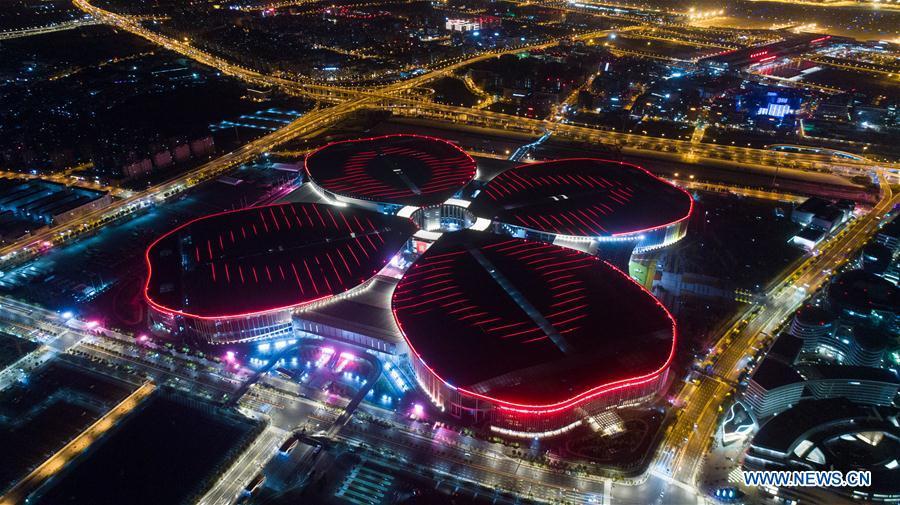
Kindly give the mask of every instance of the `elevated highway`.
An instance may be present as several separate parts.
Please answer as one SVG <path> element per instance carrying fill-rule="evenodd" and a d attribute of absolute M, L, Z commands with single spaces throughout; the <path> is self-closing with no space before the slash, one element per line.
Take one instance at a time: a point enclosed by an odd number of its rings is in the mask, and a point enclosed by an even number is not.
<path fill-rule="evenodd" d="M 90 212 L 64 224 L 43 230 L 0 248 L 0 265 L 7 266 L 30 258 L 44 250 L 71 239 L 121 217 L 165 200 L 202 182 L 216 177 L 238 165 L 247 162 L 285 142 L 317 131 L 336 122 L 367 103 L 365 99 L 345 102 L 332 107 L 313 110 L 278 130 L 248 143 L 176 178 L 115 201 L 107 207 Z"/>
<path fill-rule="evenodd" d="M 93 25 L 102 24 L 102 21 L 91 18 L 86 18 L 68 21 L 42 26 L 25 28 L 16 30 L 0 31 L 0 40 L 7 40 L 32 36 L 68 30 Z"/>
<path fill-rule="evenodd" d="M 435 79 L 475 63 L 503 55 L 548 48 L 558 44 L 563 38 L 552 39 L 536 44 L 486 52 L 445 62 L 418 76 L 381 87 L 338 87 L 268 75 L 233 63 L 192 46 L 189 41 L 181 41 L 158 34 L 144 27 L 133 18 L 97 8 L 84 0 L 74 0 L 75 6 L 96 18 L 154 42 L 164 47 L 252 84 L 278 87 L 289 93 L 325 102 L 354 102 L 357 107 L 388 110 L 402 116 L 444 120 L 476 126 L 529 133 L 539 136 L 546 131 L 553 131 L 556 137 L 574 141 L 621 146 L 623 152 L 658 152 L 678 154 L 687 163 L 711 160 L 832 172 L 850 176 L 868 172 L 874 166 L 871 161 L 797 151 L 787 152 L 653 137 L 593 128 L 559 121 L 532 119 L 480 109 L 439 104 L 408 93 Z M 610 34 L 643 29 L 641 24 L 620 29 L 587 32 L 564 38 L 571 40 L 589 40 Z M 878 167 L 888 170 L 894 179 L 900 178 L 900 164 L 879 163 Z"/>
<path fill-rule="evenodd" d="M 604 144 L 620 147 L 622 151 L 637 154 L 651 152 L 677 154 L 687 163 L 710 160 L 836 173 L 850 176 L 870 173 L 874 167 L 890 170 L 896 174 L 900 165 L 893 163 L 877 163 L 864 159 L 852 159 L 828 155 L 752 148 L 706 143 L 694 143 L 688 140 L 653 137 L 599 129 L 564 122 L 529 118 L 485 110 L 434 103 L 423 99 L 388 95 L 382 92 L 373 92 L 370 94 L 379 97 L 378 106 L 401 116 L 438 120 L 505 131 L 516 131 L 540 136 L 546 131 L 554 131 L 554 137 L 591 144 Z"/>

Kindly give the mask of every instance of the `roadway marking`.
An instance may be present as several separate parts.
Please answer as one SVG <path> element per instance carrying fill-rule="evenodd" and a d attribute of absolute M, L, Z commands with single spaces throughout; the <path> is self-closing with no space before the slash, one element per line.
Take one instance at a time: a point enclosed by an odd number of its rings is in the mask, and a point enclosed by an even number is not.
<path fill-rule="evenodd" d="M 696 495 L 700 495 L 701 494 L 697 488 L 684 483 L 678 480 L 667 474 L 656 469 L 653 469 L 648 472 L 655 477 L 659 478 L 664 481 Z"/>
<path fill-rule="evenodd" d="M 695 483 L 709 440 L 717 426 L 718 410 L 710 407 L 724 400 L 721 383 L 701 375 L 701 388 L 689 389 L 687 384 L 677 396 L 685 407 L 666 439 L 665 445 L 677 445 L 673 467 L 678 466 L 678 480 Z M 820 288 L 828 278 L 819 274 L 822 270 L 840 265 L 846 258 L 847 249 L 857 248 L 871 237 L 877 228 L 871 225 L 890 211 L 895 203 L 900 200 L 900 194 L 894 195 L 881 174 L 882 197 L 869 213 L 847 225 L 846 234 L 829 239 L 819 250 L 824 252 L 806 261 L 784 278 L 789 279 L 797 272 L 804 272 L 795 282 L 809 278 L 810 288 L 806 295 Z M 750 346 L 756 343 L 760 333 L 771 333 L 774 326 L 781 324 L 785 318 L 800 306 L 807 296 L 797 298 L 794 294 L 782 289 L 783 281 L 775 286 L 771 292 L 777 294 L 770 305 L 749 316 L 749 321 L 739 334 L 733 337 L 736 341 L 721 354 L 713 369 L 717 372 L 732 375 L 736 373 L 738 365 Z M 723 341 L 730 335 L 738 323 L 734 324 L 715 345 L 716 349 L 723 346 Z M 686 437 L 686 443 L 680 443 Z"/>
<path fill-rule="evenodd" d="M 571 490 L 570 486 L 535 479 L 519 474 L 518 469 L 528 470 L 532 473 L 547 473 L 565 478 L 569 476 L 555 472 L 549 471 L 536 466 L 522 465 L 522 461 L 502 454 L 498 456 L 485 454 L 485 458 L 518 462 L 515 472 L 510 472 L 486 466 L 451 455 L 441 457 L 457 464 L 491 474 L 503 476 L 518 482 L 526 482 L 536 486 L 564 491 Z M 350 442 L 371 439 L 375 439 L 400 448 L 406 451 L 415 450 L 397 440 L 383 437 L 369 430 L 352 428 L 355 436 L 351 437 L 340 433 L 337 438 Z M 462 450 L 452 445 L 446 446 L 438 440 L 426 437 L 416 433 L 400 430 L 403 435 L 418 439 L 440 447 L 445 447 L 454 452 L 460 452 Z M 593 484 L 604 484 L 610 480 L 588 474 L 577 477 L 581 480 Z M 446 473 L 438 468 L 430 467 L 433 471 Z M 593 494 L 589 491 L 580 491 Z M 448 474 L 455 477 L 459 475 Z"/>
<path fill-rule="evenodd" d="M 270 424 L 259 434 L 253 442 L 232 464 L 208 492 L 198 501 L 198 505 L 226 505 L 232 503 L 238 496 L 246 484 L 256 475 L 275 453 L 280 444 L 287 438 L 289 432 Z"/>

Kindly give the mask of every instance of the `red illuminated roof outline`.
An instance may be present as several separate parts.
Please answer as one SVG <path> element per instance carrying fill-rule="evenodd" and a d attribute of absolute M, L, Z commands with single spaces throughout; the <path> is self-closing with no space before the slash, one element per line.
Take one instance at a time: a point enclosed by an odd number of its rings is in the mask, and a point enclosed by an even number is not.
<path fill-rule="evenodd" d="M 381 269 L 415 231 L 415 225 L 407 219 L 364 210 L 306 203 L 273 205 L 223 212 L 191 220 L 161 236 L 148 247 L 144 257 L 149 272 L 143 293 L 147 302 L 159 311 L 202 319 L 221 319 L 251 316 L 319 301 L 348 290 L 364 282 Z"/>
<path fill-rule="evenodd" d="M 383 136 L 334 142 L 315 150 L 306 157 L 305 169 L 311 181 L 326 191 L 349 198 L 390 204 L 424 206 L 443 202 L 472 180 L 476 173 L 476 164 L 473 158 L 457 146 L 445 140 L 427 136 L 404 134 L 393 134 Z"/>
<path fill-rule="evenodd" d="M 673 316 L 646 289 L 617 268 L 593 255 L 545 243 L 468 230 L 444 235 L 413 264 L 397 285 L 392 297 L 392 313 L 413 354 L 433 376 L 462 395 L 491 402 L 500 409 L 523 414 L 546 415 L 576 406 L 608 393 L 658 380 L 672 362 L 678 334 Z M 355 288 L 381 269 L 417 229 L 411 220 L 355 208 L 313 204 L 282 204 L 219 213 L 189 221 L 160 237 L 148 247 L 145 257 L 149 273 L 143 294 L 156 310 L 201 319 L 239 318 L 302 306 Z M 691 216 L 694 202 L 689 194 L 636 165 L 599 159 L 575 158 L 518 166 L 495 177 L 468 208 L 473 214 L 530 229 L 562 235 L 599 237 L 639 234 L 677 224 Z M 443 202 L 475 177 L 475 161 L 455 145 L 430 137 L 400 134 L 332 143 L 308 155 L 304 168 L 314 183 L 331 193 L 354 199 L 419 206 Z"/>
<path fill-rule="evenodd" d="M 649 292 L 615 267 L 588 254 L 548 244 L 464 230 L 442 238 L 414 264 L 396 288 L 392 302 L 395 320 L 414 355 L 436 378 L 462 394 L 492 402 L 500 408 L 523 413 L 548 414 L 580 404 L 608 392 L 646 383 L 659 377 L 671 363 L 676 343 L 676 329 L 673 317 Z"/>
<path fill-rule="evenodd" d="M 527 164 L 507 170 L 491 180 L 469 208 L 475 215 L 542 232 L 568 236 L 589 237 L 636 235 L 671 226 L 689 218 L 693 209 L 693 201 L 689 193 L 652 174 L 642 167 L 624 162 L 585 158 L 575 158 Z"/>

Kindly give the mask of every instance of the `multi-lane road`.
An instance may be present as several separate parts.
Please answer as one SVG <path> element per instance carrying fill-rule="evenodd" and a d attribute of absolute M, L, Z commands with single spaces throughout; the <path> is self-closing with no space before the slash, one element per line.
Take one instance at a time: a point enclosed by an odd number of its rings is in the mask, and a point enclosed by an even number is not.
<path fill-rule="evenodd" d="M 159 35 L 142 26 L 140 21 L 94 7 L 84 0 L 75 0 L 74 4 L 95 18 L 145 38 L 162 46 L 249 82 L 285 87 L 298 93 L 305 93 L 314 98 L 343 100 L 335 105 L 310 111 L 282 128 L 248 143 L 174 179 L 115 201 L 107 207 L 86 213 L 78 218 L 61 225 L 42 230 L 0 249 L 0 264 L 27 259 L 47 248 L 66 241 L 107 222 L 173 196 L 201 182 L 217 176 L 239 164 L 247 162 L 285 142 L 311 134 L 336 123 L 355 111 L 377 106 L 381 97 L 401 94 L 464 66 L 503 54 L 524 50 L 548 47 L 558 41 L 549 42 L 500 51 L 487 52 L 453 62 L 415 77 L 379 88 L 376 93 L 361 90 L 337 88 L 297 82 L 260 74 L 194 48 L 188 43 Z M 593 32 L 577 35 L 576 38 L 589 38 L 602 35 L 607 32 Z"/>
<path fill-rule="evenodd" d="M 209 491 L 198 501 L 196 505 L 229 505 L 234 502 L 246 486 L 261 470 L 291 433 L 272 425 L 268 425 L 253 442 L 231 465 L 221 476 Z"/>
<path fill-rule="evenodd" d="M 398 114 L 454 121 L 502 130 L 514 130 L 539 133 L 552 129 L 557 137 L 591 143 L 623 144 L 626 151 L 667 153 L 685 161 L 709 159 L 734 163 L 832 170 L 844 173 L 859 173 L 871 170 L 870 162 L 854 160 L 837 161 L 831 157 L 649 137 L 600 130 L 556 121 L 536 120 L 476 109 L 443 105 L 405 94 L 437 78 L 476 62 L 508 53 L 548 47 L 559 41 L 488 52 L 451 62 L 411 79 L 376 88 L 340 88 L 270 76 L 234 64 L 191 46 L 191 42 L 162 37 L 131 18 L 96 8 L 84 0 L 75 0 L 75 5 L 99 20 L 153 41 L 159 45 L 251 83 L 278 86 L 295 93 L 327 101 L 337 101 L 337 105 L 315 109 L 277 131 L 254 140 L 175 179 L 120 199 L 108 207 L 88 214 L 72 222 L 39 233 L 22 242 L 0 248 L 0 262 L 25 257 L 48 245 L 59 243 L 114 218 L 155 203 L 220 174 L 287 141 L 316 132 L 363 108 L 389 108 Z M 524 464 L 519 460 L 483 451 L 477 459 L 452 447 L 439 449 L 478 482 L 488 482 L 543 499 L 591 500 L 594 496 L 605 502 L 645 503 L 651 499 L 662 499 L 666 492 L 690 493 L 718 420 L 718 408 L 725 402 L 744 360 L 764 336 L 772 334 L 808 295 L 827 281 L 826 271 L 835 271 L 851 252 L 862 246 L 873 234 L 880 218 L 899 200 L 884 183 L 882 197 L 872 211 L 850 223 L 846 231 L 823 244 L 819 251 L 768 293 L 767 303 L 750 311 L 715 345 L 718 355 L 711 376 L 700 376 L 698 384 L 687 383 L 678 395 L 676 403 L 684 406 L 671 430 L 667 434 L 659 455 L 665 456 L 671 474 L 651 477 L 652 488 L 632 488 L 618 498 L 610 481 L 583 475 L 569 475 Z M 350 442 L 379 443 L 401 448 L 413 459 L 419 454 L 407 444 L 418 436 L 410 434 L 384 439 L 384 434 L 352 425 L 339 436 Z M 273 432 L 257 441 L 260 450 L 244 457 L 256 463 L 282 433 Z M 233 493 L 232 486 L 218 487 L 211 504 Z M 583 33 L 576 38 L 594 38 L 607 32 Z M 667 482 L 680 482 L 675 491 L 667 491 Z M 245 477 L 248 470 L 235 468 L 235 477 Z M 434 443 L 423 439 L 421 446 Z"/>
<path fill-rule="evenodd" d="M 802 302 L 806 296 L 828 280 L 821 272 L 837 270 L 851 252 L 862 246 L 876 230 L 880 219 L 900 200 L 886 185 L 881 200 L 870 212 L 858 218 L 788 276 L 793 282 L 784 282 L 772 289 L 767 303 L 750 314 L 734 329 L 730 329 L 716 347 L 720 353 L 712 375 L 701 377 L 699 385 L 687 384 L 675 403 L 685 406 L 673 430 L 667 435 L 660 453 L 667 463 L 655 465 L 644 481 L 633 483 L 618 483 L 588 474 L 568 473 L 524 462 L 500 446 L 472 439 L 447 431 L 424 434 L 401 426 L 387 430 L 357 422 L 349 423 L 337 438 L 354 445 L 389 448 L 388 455 L 381 456 L 385 464 L 411 471 L 428 468 L 449 481 L 477 483 L 541 501 L 579 503 L 692 503 L 701 501 L 693 482 L 718 421 L 718 406 L 724 402 L 739 371 L 743 358 L 751 353 L 761 336 L 771 334 Z M 239 493 L 243 485 L 256 474 L 292 426 L 293 420 L 279 422 L 262 436 L 226 474 L 232 478 L 220 480 L 207 497 L 207 503 L 227 503 Z M 59 316 L 51 312 L 5 298 L 4 309 L 12 311 L 46 330 L 59 329 Z M 150 373 L 163 375 L 200 385 L 194 379 L 175 372 L 155 369 L 121 351 L 100 349 L 99 354 L 108 360 L 130 362 Z M 303 409 L 306 418 L 314 406 Z M 273 401 L 270 397 L 268 404 L 287 403 Z M 77 349 L 92 349 L 81 344 Z"/>
<path fill-rule="evenodd" d="M 516 131 L 530 133 L 538 136 L 551 129 L 555 138 L 591 144 L 621 145 L 623 153 L 641 156 L 662 157 L 688 163 L 707 161 L 739 167 L 743 165 L 756 165 L 817 171 L 825 171 L 846 175 L 858 175 L 867 173 L 874 165 L 889 170 L 888 175 L 897 180 L 900 165 L 893 163 L 876 163 L 866 160 L 841 159 L 826 155 L 790 152 L 718 144 L 649 136 L 593 128 L 561 121 L 536 119 L 471 108 L 434 103 L 424 99 L 398 96 L 384 96 L 380 103 L 389 105 L 395 115 L 449 121 L 455 123 L 494 129 L 500 132 Z"/>
<path fill-rule="evenodd" d="M 310 111 L 282 128 L 248 143 L 174 179 L 115 201 L 108 206 L 84 214 L 61 225 L 44 229 L 0 249 L 0 264 L 29 258 L 40 251 L 66 241 L 115 219 L 148 206 L 154 205 L 199 183 L 217 176 L 238 165 L 249 161 L 283 143 L 315 132 L 334 123 L 363 105 L 358 101 L 342 103 L 332 107 Z"/>
<path fill-rule="evenodd" d="M 692 486 L 696 484 L 698 473 L 717 426 L 721 408 L 734 389 L 731 384 L 736 382 L 747 357 L 753 354 L 754 349 L 763 339 L 774 334 L 787 319 L 810 295 L 828 282 L 831 272 L 835 272 L 874 235 L 880 222 L 900 201 L 900 194 L 894 196 L 889 185 L 883 183 L 881 198 L 871 211 L 848 224 L 842 232 L 820 245 L 814 254 L 770 290 L 762 307 L 749 307 L 745 316 L 728 329 L 713 349 L 718 356 L 711 373 L 698 376 L 699 384 L 687 383 L 678 395 L 676 404 L 683 406 L 674 425 L 668 433 L 660 450 L 661 455 L 670 455 L 672 461 L 667 466 L 676 480 Z"/>
<path fill-rule="evenodd" d="M 551 39 L 535 44 L 488 51 L 443 62 L 418 76 L 381 87 L 336 87 L 264 74 L 235 64 L 194 47 L 190 42 L 163 36 L 146 28 L 132 18 L 97 8 L 84 0 L 73 0 L 76 6 L 92 16 L 131 32 L 169 49 L 250 83 L 283 88 L 288 92 L 326 101 L 347 101 L 357 104 L 357 108 L 377 108 L 389 110 L 397 114 L 446 120 L 472 125 L 539 134 L 552 129 L 558 138 L 593 143 L 603 143 L 624 146 L 623 151 L 641 154 L 673 154 L 686 163 L 707 160 L 726 163 L 749 164 L 831 171 L 852 175 L 866 172 L 873 164 L 867 160 L 836 159 L 830 156 L 707 143 L 604 130 L 571 124 L 564 120 L 549 119 L 545 120 L 526 118 L 482 109 L 438 104 L 422 97 L 405 94 L 436 78 L 481 61 L 502 55 L 555 46 L 561 39 Z M 604 37 L 610 33 L 643 29 L 643 24 L 613 30 L 592 31 L 565 37 L 572 40 L 590 41 Z M 900 165 L 882 162 L 881 167 L 890 170 L 888 176 L 896 178 Z"/>
<path fill-rule="evenodd" d="M 289 80 L 256 72 L 196 48 L 188 42 L 162 36 L 143 26 L 141 20 L 100 9 L 83 0 L 74 0 L 75 5 L 96 19 L 130 32 L 207 65 L 251 83 L 277 86 L 318 99 L 340 101 L 337 105 L 313 110 L 278 130 L 248 143 L 174 179 L 118 200 L 105 208 L 90 212 L 63 225 L 45 229 L 21 240 L 0 248 L 0 264 L 26 259 L 47 248 L 65 241 L 114 219 L 156 203 L 247 161 L 287 141 L 311 134 L 335 123 L 357 110 L 368 108 L 387 108 L 397 114 L 446 120 L 489 127 L 502 131 L 515 130 L 539 134 L 552 129 L 556 137 L 589 143 L 622 144 L 625 151 L 669 157 L 685 161 L 708 159 L 730 163 L 793 167 L 815 170 L 823 169 L 853 174 L 868 170 L 871 164 L 863 161 L 847 160 L 838 162 L 827 156 L 782 152 L 650 137 L 601 130 L 559 122 L 531 119 L 484 110 L 437 104 L 421 98 L 403 96 L 406 92 L 424 85 L 436 78 L 477 62 L 504 54 L 550 47 L 559 41 L 551 40 L 533 45 L 486 52 L 451 62 L 415 77 L 375 89 L 341 88 Z M 608 31 L 581 33 L 572 38 L 584 40 L 604 36 Z"/>
<path fill-rule="evenodd" d="M 43 26 L 31 27 L 4 31 L 0 31 L 0 40 L 5 40 L 46 34 L 61 31 L 69 30 L 102 23 L 103 22 L 89 17 L 84 19 L 78 19 L 51 24 Z"/>

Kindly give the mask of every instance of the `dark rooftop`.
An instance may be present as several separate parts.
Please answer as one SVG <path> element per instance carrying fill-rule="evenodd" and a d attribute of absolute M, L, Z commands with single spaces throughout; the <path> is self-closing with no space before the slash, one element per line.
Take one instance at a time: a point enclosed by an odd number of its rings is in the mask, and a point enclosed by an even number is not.
<path fill-rule="evenodd" d="M 306 159 L 306 171 L 313 182 L 328 191 L 345 197 L 383 203 L 420 206 L 439 204 L 449 198 L 475 177 L 476 163 L 469 155 L 455 145 L 440 139 L 416 135 L 396 134 L 377 137 L 331 143 L 309 154 Z"/>
<path fill-rule="evenodd" d="M 813 305 L 805 305 L 795 313 L 795 318 L 801 323 L 808 326 L 815 325 L 823 326 L 834 321 L 835 317 L 831 312 L 826 309 Z"/>
<path fill-rule="evenodd" d="M 413 264 L 396 289 L 392 301 L 396 318 L 415 353 L 447 383 L 495 399 L 518 404 L 543 405 L 567 401 L 587 391 L 660 371 L 668 364 L 675 345 L 674 322 L 661 304 L 623 273 L 594 256 L 553 245 L 469 231 L 446 235 Z"/>
<path fill-rule="evenodd" d="M 775 357 L 771 358 L 767 357 L 759 364 L 752 377 L 752 380 L 761 386 L 764 390 L 769 390 L 803 381 L 803 377 L 789 364 L 783 362 Z"/>
<path fill-rule="evenodd" d="M 573 236 L 607 236 L 633 233 L 666 226 L 688 217 L 694 204 L 688 193 L 660 179 L 638 166 L 620 162 L 591 159 L 567 159 L 524 165 L 510 169 L 493 178 L 468 209 L 476 215 L 535 230 Z"/>
<path fill-rule="evenodd" d="M 403 342 L 390 310 L 390 301 L 391 295 L 396 285 L 396 279 L 380 276 L 376 276 L 366 290 L 358 295 L 341 300 L 308 310 L 304 310 L 299 316 L 302 320 L 326 325 L 344 330 L 367 335 L 392 344 Z"/>
<path fill-rule="evenodd" d="M 811 197 L 806 200 L 796 207 L 797 211 L 817 214 L 829 208 L 832 204 L 830 201 L 817 197 Z"/>
<path fill-rule="evenodd" d="M 883 226 L 878 232 L 878 234 L 887 237 L 897 238 L 900 237 L 900 218 L 894 217 L 891 221 Z"/>
<path fill-rule="evenodd" d="M 828 289 L 829 302 L 837 309 L 850 310 L 862 314 L 867 314 L 873 310 L 891 310 L 896 312 L 900 306 L 900 291 L 888 281 L 872 273 L 861 270 L 853 270 L 842 274 L 832 281 Z"/>
<path fill-rule="evenodd" d="M 776 359 L 788 365 L 793 364 L 800 352 L 803 346 L 803 340 L 787 334 L 783 334 L 777 338 L 767 354 L 767 359 Z"/>
<path fill-rule="evenodd" d="M 881 368 L 858 366 L 823 364 L 804 364 L 798 366 L 798 371 L 808 380 L 836 380 L 859 381 L 867 381 L 880 382 L 890 384 L 900 384 L 900 380 L 894 373 L 889 370 Z"/>
<path fill-rule="evenodd" d="M 800 51 L 807 50 L 817 43 L 820 43 L 832 38 L 828 36 L 823 37 L 817 34 L 801 34 L 789 36 L 781 40 L 765 45 L 756 45 L 744 48 L 727 51 L 703 58 L 699 61 L 702 63 L 725 64 L 729 66 L 739 66 L 766 61 L 791 50 Z"/>
<path fill-rule="evenodd" d="M 745 464 L 752 456 L 773 462 L 766 468 L 792 470 L 868 470 L 872 472 L 871 485 L 854 488 L 853 493 L 860 491 L 890 495 L 897 493 L 900 474 L 900 468 L 887 465 L 896 457 L 899 430 L 896 425 L 896 410 L 860 405 L 844 398 L 805 400 L 767 421 L 754 436 Z M 883 435 L 865 441 L 857 436 L 863 433 Z M 804 457 L 813 450 L 817 450 L 821 460 Z M 788 457 L 773 458 L 772 450 Z M 800 454 L 794 449 L 801 449 Z"/>
<path fill-rule="evenodd" d="M 147 249 L 147 262 L 150 273 L 146 288 L 146 296 L 149 302 L 161 309 L 199 317 L 227 317 L 299 305 L 346 291 L 369 279 L 385 265 L 416 229 L 412 221 L 369 211 L 306 203 L 252 208 L 212 215 L 189 222 L 162 236 Z"/>
<path fill-rule="evenodd" d="M 877 417 L 877 410 L 873 408 L 856 404 L 843 398 L 820 400 L 807 400 L 801 401 L 795 406 L 768 420 L 754 437 L 753 446 L 781 452 L 789 452 L 798 439 L 817 427 L 831 424 L 841 421 L 846 421 Z"/>
<path fill-rule="evenodd" d="M 106 192 L 74 186 L 70 187 L 59 183 L 41 180 L 27 180 L 0 178 L 0 210 L 14 212 L 19 215 L 50 222 L 53 218 L 104 196 Z"/>
<path fill-rule="evenodd" d="M 889 347 L 893 342 L 893 338 L 888 332 L 883 329 L 860 325 L 853 327 L 853 337 L 860 347 L 868 351 L 877 352 L 883 351 Z"/>
<path fill-rule="evenodd" d="M 826 231 L 815 227 L 810 226 L 802 229 L 795 236 L 810 241 L 817 242 L 823 238 L 827 233 Z"/>
<path fill-rule="evenodd" d="M 815 218 L 824 220 L 829 221 L 836 221 L 840 219 L 843 215 L 843 211 L 835 206 L 830 206 L 826 208 L 819 211 L 815 213 Z"/>

